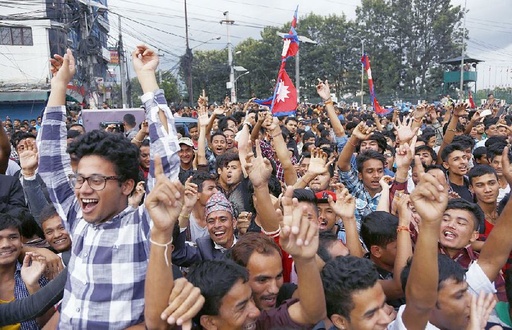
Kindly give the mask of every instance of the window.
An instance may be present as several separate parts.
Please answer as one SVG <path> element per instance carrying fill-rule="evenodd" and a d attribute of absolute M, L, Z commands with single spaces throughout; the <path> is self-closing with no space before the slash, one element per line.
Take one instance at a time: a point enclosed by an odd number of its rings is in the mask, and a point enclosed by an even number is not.
<path fill-rule="evenodd" d="M 33 44 L 32 32 L 31 28 L 27 27 L 12 27 L 0 26 L 0 45 L 17 45 L 32 46 Z"/>

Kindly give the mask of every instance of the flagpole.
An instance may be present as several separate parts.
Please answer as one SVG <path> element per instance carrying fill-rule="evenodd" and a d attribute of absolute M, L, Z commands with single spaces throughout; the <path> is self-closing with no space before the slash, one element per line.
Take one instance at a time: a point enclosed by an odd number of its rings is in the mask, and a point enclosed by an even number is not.
<path fill-rule="evenodd" d="M 363 93 L 364 87 L 364 65 L 365 64 L 361 63 L 361 91 L 360 89 L 361 97 L 361 109 L 363 108 L 364 96 L 364 91 Z M 361 39 L 361 55 L 363 58 L 364 54 L 364 41 L 365 40 Z"/>

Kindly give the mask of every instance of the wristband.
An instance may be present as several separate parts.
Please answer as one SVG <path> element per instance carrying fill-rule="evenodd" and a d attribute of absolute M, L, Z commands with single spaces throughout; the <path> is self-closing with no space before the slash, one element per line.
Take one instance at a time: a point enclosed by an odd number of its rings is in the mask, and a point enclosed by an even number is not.
<path fill-rule="evenodd" d="M 168 246 L 172 244 L 173 243 L 173 239 L 171 237 L 171 240 L 167 243 L 164 244 L 153 241 L 151 238 L 149 240 L 152 244 L 157 246 L 159 247 L 163 247 L 165 248 L 164 252 L 165 256 L 165 261 L 167 266 L 169 267 L 169 261 L 167 255 L 168 250 Z"/>
<path fill-rule="evenodd" d="M 329 99 L 325 101 L 324 100 L 324 105 L 330 105 L 328 104 L 333 105 L 334 104 L 332 100 L 333 99 Z"/>
<path fill-rule="evenodd" d="M 405 231 L 410 233 L 410 231 L 409 226 L 398 226 L 396 232 L 397 230 L 397 234 L 398 233 L 402 231 Z"/>

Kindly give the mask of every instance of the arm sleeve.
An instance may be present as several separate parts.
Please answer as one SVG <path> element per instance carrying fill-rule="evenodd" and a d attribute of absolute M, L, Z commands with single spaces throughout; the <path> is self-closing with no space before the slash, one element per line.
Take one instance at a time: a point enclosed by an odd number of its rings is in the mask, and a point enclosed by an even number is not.
<path fill-rule="evenodd" d="M 45 313 L 50 308 L 62 299 L 63 292 L 67 277 L 67 269 L 64 269 L 55 279 L 49 282 L 46 286 L 42 288 L 34 294 L 28 297 L 5 304 L 0 304 L 0 326 L 18 323 L 35 318 Z"/>
<path fill-rule="evenodd" d="M 178 155 L 179 147 L 174 118 L 166 102 L 163 90 L 159 89 L 153 93 L 146 93 L 141 97 L 146 109 L 146 118 L 149 124 L 150 150 L 151 155 L 157 155 L 161 158 L 164 172 L 171 180 L 178 180 L 180 159 Z M 148 194 L 155 184 L 154 171 L 154 156 L 152 156 L 148 178 Z M 168 131 L 165 130 L 159 116 L 160 111 L 164 112 L 167 122 Z"/>
<path fill-rule="evenodd" d="M 67 147 L 66 110 L 65 106 L 58 106 L 56 107 L 47 107 L 44 112 L 41 129 L 38 134 L 38 148 L 40 157 L 39 162 L 39 173 L 47 186 L 50 197 L 57 211 L 63 220 L 68 222 L 72 221 L 75 217 L 68 217 L 69 211 L 76 206 L 76 200 L 72 189 L 67 178 L 72 172 L 70 159 L 69 155 L 66 151 Z M 72 222 L 68 224 L 72 227 Z"/>
<path fill-rule="evenodd" d="M 29 209 L 31 213 L 37 221 L 39 225 L 41 225 L 39 217 L 40 212 L 45 206 L 49 204 L 48 200 L 46 199 L 45 194 L 42 187 L 40 183 L 37 179 L 32 180 L 28 180 L 23 177 L 23 184 L 25 195 Z"/>

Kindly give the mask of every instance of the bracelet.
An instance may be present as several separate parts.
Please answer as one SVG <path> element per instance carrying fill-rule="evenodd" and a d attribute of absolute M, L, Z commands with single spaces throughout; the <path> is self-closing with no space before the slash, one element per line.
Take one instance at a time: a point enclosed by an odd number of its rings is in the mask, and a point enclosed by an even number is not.
<path fill-rule="evenodd" d="M 418 122 L 418 123 L 422 121 L 422 118 L 416 119 L 418 118 L 414 118 L 413 120 L 414 122 Z"/>
<path fill-rule="evenodd" d="M 138 143 L 142 143 L 144 141 L 139 140 L 134 137 L 133 139 L 132 137 L 132 141 L 134 141 Z"/>
<path fill-rule="evenodd" d="M 183 218 L 184 219 L 188 219 L 190 216 L 190 214 L 186 215 L 188 214 L 183 214 L 183 213 L 179 215 L 179 219 Z"/>
<path fill-rule="evenodd" d="M 276 230 L 271 232 L 267 232 L 262 228 L 261 227 L 261 232 L 267 236 L 275 237 L 279 236 L 281 229 L 280 225 L 279 228 Z"/>
<path fill-rule="evenodd" d="M 411 231 L 410 232 L 409 226 L 398 226 L 396 231 L 398 232 L 396 233 L 402 232 L 400 231 L 405 231 L 410 233 Z"/>
<path fill-rule="evenodd" d="M 355 148 L 357 148 L 357 145 L 356 145 L 350 141 L 350 139 L 347 141 Z"/>
<path fill-rule="evenodd" d="M 167 255 L 168 250 L 168 246 L 172 244 L 173 243 L 173 239 L 171 237 L 171 239 L 168 243 L 164 244 L 153 241 L 150 237 L 149 239 L 150 243 L 152 243 L 152 244 L 160 247 L 164 247 L 165 248 L 164 252 L 165 256 L 165 260 L 166 264 L 168 267 L 170 266 L 169 261 Z"/>
<path fill-rule="evenodd" d="M 447 129 L 447 131 L 450 131 L 456 133 L 458 132 L 454 129 L 451 128 Z"/>
<path fill-rule="evenodd" d="M 244 122 L 243 125 L 247 125 L 250 130 L 252 130 L 252 128 L 253 128 L 251 124 L 247 122 Z"/>
<path fill-rule="evenodd" d="M 281 129 L 278 133 L 274 133 L 274 134 L 270 136 L 273 138 L 274 138 L 282 134 L 282 133 Z"/>
<path fill-rule="evenodd" d="M 329 100 L 324 101 L 324 105 L 333 105 L 334 104 L 331 98 L 327 99 Z"/>

